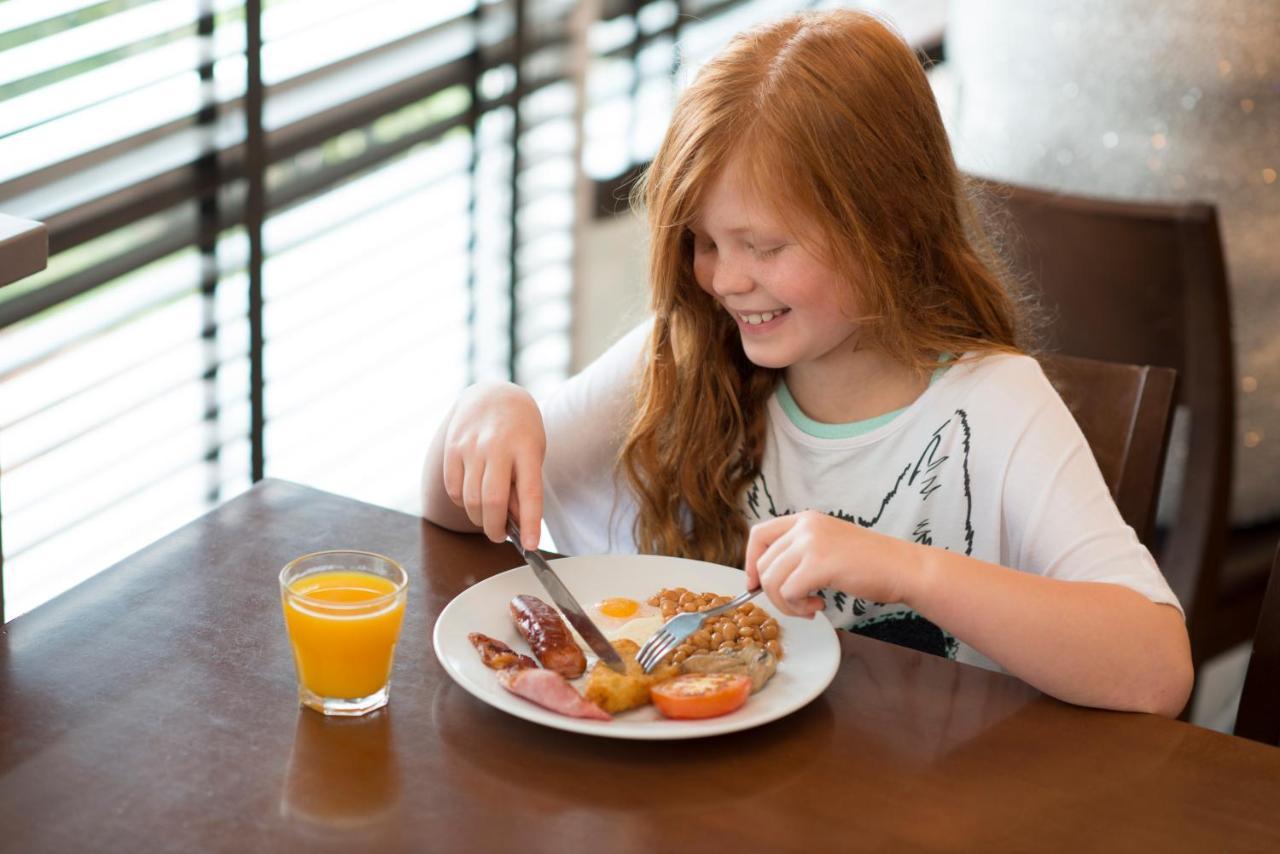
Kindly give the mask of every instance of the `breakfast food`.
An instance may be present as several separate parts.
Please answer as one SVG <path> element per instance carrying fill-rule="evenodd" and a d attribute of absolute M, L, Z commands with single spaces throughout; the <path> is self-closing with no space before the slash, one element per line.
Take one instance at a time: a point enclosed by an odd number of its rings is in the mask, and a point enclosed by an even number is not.
<path fill-rule="evenodd" d="M 591 618 L 606 638 L 611 642 L 626 638 L 641 644 L 661 628 L 664 620 L 656 607 L 627 597 L 611 597 L 596 603 L 591 612 Z"/>
<path fill-rule="evenodd" d="M 662 664 L 650 674 L 645 674 L 635 658 L 640 646 L 628 639 L 611 642 L 625 664 L 626 674 L 621 674 L 600 662 L 596 662 L 588 673 L 584 694 L 586 698 L 614 715 L 650 703 L 650 687 L 677 675 L 679 671 L 674 665 Z"/>
<path fill-rule="evenodd" d="M 782 652 L 780 626 L 768 612 L 750 603 L 710 620 L 669 654 L 652 673 L 645 674 L 635 658 L 642 644 L 675 614 L 700 612 L 729 601 L 728 596 L 679 588 L 662 590 L 645 602 L 615 596 L 597 602 L 589 611 L 623 661 L 627 672 L 620 674 L 597 660 L 582 682 L 573 682 L 585 672 L 587 659 L 575 633 L 553 606 L 535 596 L 522 594 L 512 598 L 509 608 L 514 625 L 538 661 L 498 639 L 476 631 L 467 637 L 505 690 L 540 706 L 571 717 L 608 721 L 615 715 L 652 703 L 666 718 L 695 720 L 728 714 L 738 709 L 773 676 Z"/>
<path fill-rule="evenodd" d="M 574 641 L 569 629 L 555 609 L 537 597 L 523 594 L 513 598 L 510 604 L 510 612 L 518 630 L 542 666 L 555 671 L 567 679 L 578 678 L 586 669 L 586 660 L 584 654 Z"/>
<path fill-rule="evenodd" d="M 708 653 L 697 653 L 684 660 L 679 666 L 682 673 L 735 673 L 746 676 L 751 680 L 751 693 L 757 693 L 776 672 L 777 662 L 776 656 L 767 648 L 754 644 L 749 644 L 739 649 L 732 651 Z"/>
<path fill-rule="evenodd" d="M 504 688 L 514 694 L 558 713 L 573 717 L 609 721 L 611 716 L 593 703 L 583 698 L 562 675 L 552 670 L 539 668 L 526 669 L 509 668 L 498 671 L 497 678 Z"/>
<path fill-rule="evenodd" d="M 658 614 L 657 608 L 628 597 L 610 597 L 597 602 L 592 609 L 592 618 L 603 631 L 622 625 L 631 620 Z"/>
<path fill-rule="evenodd" d="M 701 674 L 692 673 L 681 675 L 651 687 L 652 702 L 665 717 L 676 719 L 702 719 L 728 714 L 745 704 L 751 691 L 751 681 L 747 676 L 730 673 L 717 673 Z"/>
<path fill-rule="evenodd" d="M 674 650 L 670 660 L 677 665 L 698 652 L 731 651 L 741 649 L 751 644 L 762 645 L 771 651 L 776 658 L 782 659 L 781 629 L 776 619 L 762 608 L 749 602 L 728 613 L 712 618 Z M 648 600 L 649 604 L 659 608 L 664 622 L 681 613 L 693 613 L 722 605 L 729 601 L 729 597 L 710 593 L 697 593 L 681 588 L 664 589 Z"/>
<path fill-rule="evenodd" d="M 513 667 L 519 669 L 535 668 L 539 665 L 529 656 L 518 653 L 501 641 L 480 633 L 473 632 L 468 635 L 469 640 L 480 655 L 484 664 L 492 669 L 499 670 Z"/>

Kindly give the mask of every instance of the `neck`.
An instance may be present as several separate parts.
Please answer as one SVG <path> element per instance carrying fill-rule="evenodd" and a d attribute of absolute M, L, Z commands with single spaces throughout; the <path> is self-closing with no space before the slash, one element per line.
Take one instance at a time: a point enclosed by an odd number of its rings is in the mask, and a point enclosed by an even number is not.
<path fill-rule="evenodd" d="M 929 375 L 903 363 L 878 350 L 860 349 L 830 354 L 828 358 L 791 366 L 784 371 L 787 385 L 794 400 L 804 414 L 818 422 L 836 424 L 853 422 L 876 417 L 902 408 L 913 402 L 929 385 Z"/>

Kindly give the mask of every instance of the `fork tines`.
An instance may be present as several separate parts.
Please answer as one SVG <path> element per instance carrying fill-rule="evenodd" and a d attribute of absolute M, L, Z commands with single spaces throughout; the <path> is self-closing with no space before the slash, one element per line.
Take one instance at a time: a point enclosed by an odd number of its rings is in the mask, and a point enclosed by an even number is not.
<path fill-rule="evenodd" d="M 674 636 L 664 630 L 658 632 L 647 641 L 637 654 L 637 661 L 645 673 L 649 673 L 678 642 Z"/>

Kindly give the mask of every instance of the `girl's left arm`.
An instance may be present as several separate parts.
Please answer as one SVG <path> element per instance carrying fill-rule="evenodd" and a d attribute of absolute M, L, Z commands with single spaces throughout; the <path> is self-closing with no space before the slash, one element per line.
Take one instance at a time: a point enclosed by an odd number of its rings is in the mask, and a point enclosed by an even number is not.
<path fill-rule="evenodd" d="M 1186 704 L 1194 680 L 1189 642 L 1182 614 L 1171 605 L 1155 603 L 1132 589 L 1111 583 L 1054 579 L 1015 570 L 940 549 L 907 543 L 913 552 L 907 603 L 921 614 L 1040 690 L 1066 701 L 1083 705 L 1177 716 Z"/>
<path fill-rule="evenodd" d="M 1155 603 L 1131 589 L 1112 583 L 1061 580 L 1015 570 L 946 550 L 904 541 L 813 511 L 767 521 L 752 528 L 745 557 L 749 588 L 759 582 L 779 609 L 796 616 L 812 616 L 825 604 L 810 592 L 829 586 L 875 601 L 904 603 L 1034 687 L 1062 700 L 1082 705 L 1177 716 L 1188 699 L 1193 679 L 1188 635 L 1181 615 L 1173 606 Z"/>

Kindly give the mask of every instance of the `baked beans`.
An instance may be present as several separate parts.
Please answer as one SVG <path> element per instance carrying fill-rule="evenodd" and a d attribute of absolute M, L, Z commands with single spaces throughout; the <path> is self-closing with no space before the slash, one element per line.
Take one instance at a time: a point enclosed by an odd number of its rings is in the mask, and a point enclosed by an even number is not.
<path fill-rule="evenodd" d="M 731 611 L 711 619 L 676 648 L 668 657 L 673 664 L 679 664 L 694 653 L 717 651 L 733 652 L 751 643 L 768 647 L 778 659 L 782 659 L 781 630 L 777 620 L 761 607 L 749 602 Z M 710 593 L 697 593 L 681 588 L 663 589 L 648 600 L 649 605 L 659 608 L 664 622 L 681 613 L 701 612 L 727 603 L 731 597 Z"/>

